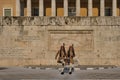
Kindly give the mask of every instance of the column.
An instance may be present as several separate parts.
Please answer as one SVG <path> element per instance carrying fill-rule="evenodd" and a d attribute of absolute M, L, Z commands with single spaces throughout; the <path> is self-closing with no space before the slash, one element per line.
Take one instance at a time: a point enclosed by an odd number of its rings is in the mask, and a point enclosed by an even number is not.
<path fill-rule="evenodd" d="M 31 16 L 31 0 L 27 0 L 27 16 Z"/>
<path fill-rule="evenodd" d="M 20 16 L 21 10 L 21 9 L 20 6 L 21 8 L 20 4 L 20 0 L 16 0 L 16 16 Z"/>
<path fill-rule="evenodd" d="M 80 16 L 80 0 L 76 0 L 76 16 Z"/>
<path fill-rule="evenodd" d="M 100 0 L 100 16 L 105 16 L 105 0 Z"/>
<path fill-rule="evenodd" d="M 64 16 L 68 16 L 68 0 L 64 0 Z"/>
<path fill-rule="evenodd" d="M 52 16 L 56 16 L 56 0 L 51 0 L 52 5 L 51 3 L 52 7 Z"/>
<path fill-rule="evenodd" d="M 92 0 L 88 0 L 88 16 L 92 16 Z"/>
<path fill-rule="evenodd" d="M 117 16 L 117 0 L 112 0 L 112 16 Z"/>
<path fill-rule="evenodd" d="M 44 0 L 39 0 L 39 16 L 44 16 Z"/>

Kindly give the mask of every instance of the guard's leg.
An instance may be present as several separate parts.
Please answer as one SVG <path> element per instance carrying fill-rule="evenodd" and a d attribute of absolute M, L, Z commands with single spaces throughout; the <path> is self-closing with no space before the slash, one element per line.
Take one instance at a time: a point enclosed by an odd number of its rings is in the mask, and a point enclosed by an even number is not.
<path fill-rule="evenodd" d="M 64 73 L 65 63 L 63 59 L 62 58 L 61 63 L 63 67 L 61 71 L 63 72 L 61 72 L 62 76 Z"/>
<path fill-rule="evenodd" d="M 62 71 L 61 73 L 63 76 L 64 72 L 64 68 L 62 68 L 61 71 Z"/>
<path fill-rule="evenodd" d="M 63 75 L 65 72 L 66 67 L 65 64 L 61 70 L 62 71 L 61 74 Z"/>
<path fill-rule="evenodd" d="M 72 73 L 74 70 L 74 66 L 71 62 L 70 64 L 69 68 L 70 66 L 69 74 L 73 74 Z"/>

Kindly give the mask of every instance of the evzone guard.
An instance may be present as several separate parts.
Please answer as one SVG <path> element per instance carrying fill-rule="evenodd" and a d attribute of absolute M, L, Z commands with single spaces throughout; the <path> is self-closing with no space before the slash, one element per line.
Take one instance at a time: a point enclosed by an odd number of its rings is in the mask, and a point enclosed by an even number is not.
<path fill-rule="evenodd" d="M 63 44 L 60 48 L 60 49 L 57 53 L 55 57 L 56 60 L 57 58 L 57 63 L 63 64 L 61 65 L 64 67 L 61 73 L 62 74 L 70 72 L 69 73 L 69 75 L 70 73 L 71 75 L 74 70 L 74 65 L 73 67 L 74 63 L 74 59 L 73 58 L 75 57 L 75 53 L 73 44 L 70 46 L 69 47 L 68 52 L 67 50 L 67 54 L 65 48 L 65 43 L 63 43 Z"/>

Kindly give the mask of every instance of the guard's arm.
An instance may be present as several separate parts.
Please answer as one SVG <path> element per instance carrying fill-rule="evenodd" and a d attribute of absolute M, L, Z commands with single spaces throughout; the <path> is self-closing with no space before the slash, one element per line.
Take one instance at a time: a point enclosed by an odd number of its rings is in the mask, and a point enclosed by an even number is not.
<path fill-rule="evenodd" d="M 58 51 L 55 57 L 55 59 L 57 59 L 59 52 L 60 51 Z"/>
<path fill-rule="evenodd" d="M 75 52 L 73 47 L 73 57 L 75 57 Z"/>

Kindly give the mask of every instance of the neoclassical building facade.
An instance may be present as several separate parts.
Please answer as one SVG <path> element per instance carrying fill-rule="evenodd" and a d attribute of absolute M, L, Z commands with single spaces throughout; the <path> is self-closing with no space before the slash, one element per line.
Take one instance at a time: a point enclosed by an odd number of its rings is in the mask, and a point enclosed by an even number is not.
<path fill-rule="evenodd" d="M 15 66 L 44 65 L 57 65 L 57 60 L 55 60 L 55 56 L 58 51 L 59 51 L 60 47 L 64 42 L 65 44 L 66 53 L 69 49 L 69 46 L 74 45 L 75 52 L 76 56 L 77 65 L 109 65 L 120 66 L 120 11 L 120 0 L 0 0 L 0 66 Z M 46 17 L 41 17 L 41 16 L 45 16 Z M 56 17 L 56 16 L 60 16 L 61 17 Z M 106 17 L 106 16 L 110 16 L 111 17 Z M 80 16 L 78 17 L 75 16 Z M 98 16 L 96 17 L 93 16 Z"/>
<path fill-rule="evenodd" d="M 120 16 L 120 1 L 118 0 L 8 0 L 10 1 L 6 0 L 1 0 L 0 3 L 0 16 Z"/>

